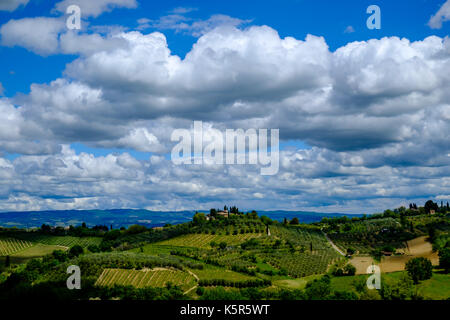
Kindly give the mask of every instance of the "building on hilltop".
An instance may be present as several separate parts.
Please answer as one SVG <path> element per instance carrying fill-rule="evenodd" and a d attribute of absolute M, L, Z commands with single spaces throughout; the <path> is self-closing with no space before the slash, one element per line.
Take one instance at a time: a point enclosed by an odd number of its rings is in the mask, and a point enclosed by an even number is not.
<path fill-rule="evenodd" d="M 228 210 L 224 210 L 223 211 L 219 211 L 218 210 L 217 215 L 220 216 L 227 218 L 231 215 L 230 214 Z"/>

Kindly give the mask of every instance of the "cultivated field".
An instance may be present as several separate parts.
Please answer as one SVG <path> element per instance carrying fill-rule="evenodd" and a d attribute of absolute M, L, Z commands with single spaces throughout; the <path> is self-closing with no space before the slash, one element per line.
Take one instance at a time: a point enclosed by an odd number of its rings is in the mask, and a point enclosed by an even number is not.
<path fill-rule="evenodd" d="M 30 247 L 34 244 L 28 241 L 9 238 L 0 238 L 0 256 L 4 256 L 11 255 L 15 253 Z"/>
<path fill-rule="evenodd" d="M 96 286 L 112 286 L 117 285 L 128 286 L 133 286 L 137 288 L 152 287 L 164 287 L 169 282 L 175 285 L 177 285 L 184 289 L 192 288 L 196 282 L 194 276 L 187 272 L 176 270 L 161 268 L 153 268 L 155 269 L 139 270 L 115 269 L 105 269 L 96 281 Z"/>
<path fill-rule="evenodd" d="M 79 245 L 83 247 L 86 247 L 90 245 L 99 245 L 101 241 L 101 237 L 84 237 L 62 236 L 57 236 L 47 235 L 35 233 L 20 233 L 20 238 L 27 241 L 40 243 L 48 245 L 55 245 L 67 247 L 71 247 L 75 245 Z"/>
<path fill-rule="evenodd" d="M 221 268 L 217 268 L 212 266 L 209 266 L 201 270 L 190 270 L 201 280 L 206 280 L 221 279 L 231 281 L 237 281 L 235 282 L 242 281 L 253 280 L 256 278 L 242 273 L 239 273 Z"/>
<path fill-rule="evenodd" d="M 382 219 L 370 220 L 353 222 L 351 225 L 351 230 L 339 233 L 328 233 L 329 237 L 333 242 L 341 251 L 346 252 L 348 248 L 352 248 L 356 250 L 358 254 L 369 254 L 373 251 L 387 244 L 400 248 L 404 246 L 404 242 L 398 239 L 401 226 L 399 222 L 392 218 L 384 218 Z"/>
<path fill-rule="evenodd" d="M 38 243 L 30 247 L 11 255 L 11 258 L 13 258 L 21 260 L 25 260 L 35 258 L 42 257 L 51 253 L 56 250 L 67 250 L 67 248 L 62 246 L 52 245 L 46 245 Z"/>
<path fill-rule="evenodd" d="M 160 245 L 181 246 L 187 247 L 206 248 L 211 248 L 210 243 L 213 241 L 217 243 L 225 242 L 229 245 L 237 245 L 246 241 L 252 238 L 256 238 L 261 236 L 263 234 L 257 233 L 244 233 L 246 234 L 230 235 L 194 234 L 190 234 L 181 236 L 171 239 L 157 243 Z"/>
<path fill-rule="evenodd" d="M 433 252 L 431 243 L 427 242 L 425 236 L 423 236 L 406 242 L 405 248 L 398 250 L 403 255 L 383 256 L 380 262 L 375 262 L 373 258 L 368 256 L 354 257 L 350 261 L 357 269 L 357 274 L 366 274 L 367 267 L 373 264 L 379 265 L 382 272 L 389 272 L 404 271 L 406 262 L 412 258 L 417 257 L 424 257 L 430 259 L 433 265 L 439 265 L 439 258 L 436 252 Z"/>
<path fill-rule="evenodd" d="M 295 278 L 303 277 L 316 274 L 321 274 L 326 273 L 329 265 L 337 261 L 342 258 L 332 249 L 328 250 L 322 250 L 318 252 L 308 253 L 310 252 L 300 253 L 278 252 L 270 254 L 259 254 L 267 263 L 279 269 L 285 269 L 289 275 Z"/>

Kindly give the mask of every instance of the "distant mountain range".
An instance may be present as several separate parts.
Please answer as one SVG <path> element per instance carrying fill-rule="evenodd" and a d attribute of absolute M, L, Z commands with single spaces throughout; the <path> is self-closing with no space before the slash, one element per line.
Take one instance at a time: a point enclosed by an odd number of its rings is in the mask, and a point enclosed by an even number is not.
<path fill-rule="evenodd" d="M 157 211 L 126 209 L 115 209 L 111 210 L 80 210 L 46 211 L 10 212 L 0 213 L 0 227 L 7 227 L 28 228 L 39 227 L 44 223 L 53 226 L 59 226 L 80 225 L 84 222 L 91 227 L 95 225 L 112 225 L 114 228 L 127 227 L 134 224 L 139 224 L 148 227 L 162 226 L 168 223 L 173 224 L 183 223 L 191 220 L 196 211 Z M 309 223 L 320 221 L 324 217 L 337 217 L 346 215 L 341 213 L 325 213 L 298 211 L 279 211 L 257 211 L 260 216 L 265 215 L 275 220 L 282 221 L 284 218 L 291 219 L 296 216 L 300 222 Z M 200 212 L 209 212 L 204 210 L 197 210 Z M 362 215 L 350 215 L 353 217 Z"/>

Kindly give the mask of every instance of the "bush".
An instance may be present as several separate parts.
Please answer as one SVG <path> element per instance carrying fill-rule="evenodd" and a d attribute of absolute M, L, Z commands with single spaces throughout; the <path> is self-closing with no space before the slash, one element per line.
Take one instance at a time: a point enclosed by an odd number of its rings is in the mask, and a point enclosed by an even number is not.
<path fill-rule="evenodd" d="M 87 248 L 90 252 L 95 253 L 100 252 L 100 247 L 96 245 L 89 245 Z"/>
<path fill-rule="evenodd" d="M 54 250 L 52 254 L 53 257 L 60 262 L 64 262 L 68 260 L 68 254 L 65 252 L 61 250 Z"/>
<path fill-rule="evenodd" d="M 104 234 L 104 240 L 114 240 L 118 239 L 121 234 L 120 230 L 112 230 Z"/>
<path fill-rule="evenodd" d="M 71 247 L 68 254 L 70 258 L 77 257 L 83 253 L 84 252 L 83 248 L 79 245 L 74 245 L 76 246 Z"/>
<path fill-rule="evenodd" d="M 196 293 L 198 296 L 202 296 L 204 294 L 205 290 L 203 287 L 199 287 L 196 289 Z"/>
<path fill-rule="evenodd" d="M 351 276 L 355 275 L 356 272 L 356 268 L 351 264 L 347 264 L 346 266 L 345 264 L 344 270 L 345 274 L 349 276 Z"/>
<path fill-rule="evenodd" d="M 418 284 L 420 281 L 430 279 L 432 276 L 432 264 L 430 260 L 426 258 L 420 257 L 419 258 L 415 258 L 411 259 L 406 263 L 405 268 L 415 284 Z"/>
<path fill-rule="evenodd" d="M 147 229 L 145 226 L 139 225 L 131 225 L 126 232 L 128 234 L 137 234 L 142 233 L 148 230 Z"/>
<path fill-rule="evenodd" d="M 344 275 L 344 271 L 340 268 L 336 268 L 332 271 L 332 275 L 337 277 L 342 276 Z"/>
<path fill-rule="evenodd" d="M 445 273 L 449 273 L 450 269 L 450 248 L 445 248 L 439 251 L 439 264 L 440 268 L 444 269 Z"/>
<path fill-rule="evenodd" d="M 326 275 L 322 277 L 323 278 L 312 280 L 314 281 L 309 281 L 306 286 L 305 293 L 309 300 L 323 300 L 327 298 L 330 294 L 331 292 L 331 286 L 330 281 L 331 283 L 329 276 Z"/>

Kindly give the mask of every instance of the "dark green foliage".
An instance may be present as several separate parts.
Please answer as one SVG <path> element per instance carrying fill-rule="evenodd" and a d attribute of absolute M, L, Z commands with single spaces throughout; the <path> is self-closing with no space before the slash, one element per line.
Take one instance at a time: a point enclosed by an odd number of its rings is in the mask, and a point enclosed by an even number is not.
<path fill-rule="evenodd" d="M 211 279 L 207 280 L 200 280 L 198 285 L 202 287 L 215 286 L 234 287 L 238 288 L 255 287 L 266 287 L 271 285 L 271 281 L 269 280 L 264 279 L 260 279 L 241 281 L 236 281 L 221 279 Z"/>
<path fill-rule="evenodd" d="M 204 294 L 205 288 L 203 287 L 197 287 L 196 292 L 196 293 L 198 296 L 202 296 Z"/>
<path fill-rule="evenodd" d="M 112 241 L 118 239 L 121 235 L 121 231 L 119 230 L 112 230 L 105 233 L 104 237 L 103 237 L 105 241 Z"/>
<path fill-rule="evenodd" d="M 76 246 L 71 247 L 68 254 L 70 258 L 78 257 L 78 256 L 82 254 L 84 250 L 82 249 L 84 248 L 79 245 L 74 245 Z"/>
<path fill-rule="evenodd" d="M 316 279 L 307 283 L 305 291 L 306 295 L 309 300 L 324 300 L 328 298 L 328 297 L 331 293 L 331 287 L 330 280 L 329 276 L 326 276 L 326 275 L 319 279 Z"/>
<path fill-rule="evenodd" d="M 129 234 L 137 234 L 145 232 L 148 230 L 145 226 L 139 225 L 132 225 L 127 229 L 126 233 Z"/>
<path fill-rule="evenodd" d="M 430 279 L 432 276 L 432 264 L 430 260 L 426 258 L 420 257 L 411 259 L 406 263 L 405 268 L 415 284 L 418 284 L 420 281 Z"/>
<path fill-rule="evenodd" d="M 331 300 L 358 300 L 359 298 L 357 294 L 355 292 L 351 291 L 336 291 L 328 297 Z"/>
<path fill-rule="evenodd" d="M 443 269 L 447 273 L 449 273 L 450 269 L 450 248 L 448 247 L 444 248 L 439 251 L 439 267 Z"/>
<path fill-rule="evenodd" d="M 381 297 L 385 300 L 405 300 L 410 299 L 413 295 L 413 281 L 406 272 L 399 280 L 390 280 L 382 278 L 382 284 L 380 292 Z"/>
<path fill-rule="evenodd" d="M 349 263 L 350 264 L 345 265 L 344 270 L 345 274 L 349 276 L 352 276 L 356 274 L 356 269 L 353 265 Z"/>
<path fill-rule="evenodd" d="M 230 291 L 226 290 L 222 287 L 217 287 L 217 288 L 205 290 L 203 294 L 200 298 L 200 300 L 243 300 L 244 298 L 240 293 L 239 291 Z"/>
<path fill-rule="evenodd" d="M 438 204 L 433 202 L 432 200 L 428 200 L 425 204 L 424 206 L 426 213 L 430 213 L 431 209 L 432 210 L 438 211 L 439 209 L 439 208 Z"/>
<path fill-rule="evenodd" d="M 193 224 L 197 226 L 201 226 L 205 223 L 207 222 L 206 217 L 204 213 L 196 213 L 193 218 Z"/>
<path fill-rule="evenodd" d="M 60 262 L 64 262 L 68 260 L 69 258 L 68 254 L 65 252 L 61 250 L 56 250 L 54 251 L 53 251 L 52 255 L 56 260 Z"/>
<path fill-rule="evenodd" d="M 96 253 L 101 251 L 99 246 L 95 245 L 89 245 L 87 249 L 92 253 Z"/>

